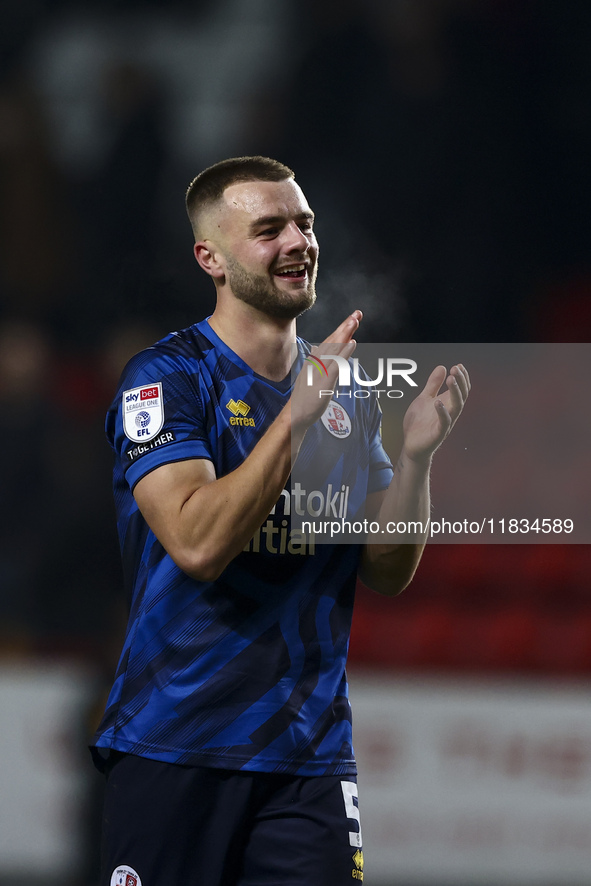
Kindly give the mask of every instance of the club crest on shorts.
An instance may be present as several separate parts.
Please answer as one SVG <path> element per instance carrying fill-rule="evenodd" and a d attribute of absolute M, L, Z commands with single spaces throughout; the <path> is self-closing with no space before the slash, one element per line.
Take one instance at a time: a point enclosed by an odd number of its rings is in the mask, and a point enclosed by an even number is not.
<path fill-rule="evenodd" d="M 346 438 L 351 434 L 352 426 L 351 420 L 344 407 L 335 401 L 331 400 L 328 407 L 323 414 L 321 418 L 323 424 L 328 431 L 334 436 L 338 438 Z"/>
<path fill-rule="evenodd" d="M 164 424 L 164 410 L 161 383 L 155 383 L 125 391 L 122 396 L 122 407 L 123 425 L 126 436 L 134 442 L 140 442 L 150 440 L 158 434 Z"/>
<path fill-rule="evenodd" d="M 121 865 L 114 870 L 110 881 L 110 886 L 142 886 L 141 879 L 136 871 L 128 865 Z"/>

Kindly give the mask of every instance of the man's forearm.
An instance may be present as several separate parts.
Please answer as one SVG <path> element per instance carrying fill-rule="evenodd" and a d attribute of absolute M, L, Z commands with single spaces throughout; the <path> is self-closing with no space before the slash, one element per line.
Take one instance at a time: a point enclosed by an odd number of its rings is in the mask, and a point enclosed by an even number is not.
<path fill-rule="evenodd" d="M 430 512 L 430 500 L 429 481 L 431 458 L 414 462 L 403 450 L 396 465 L 393 478 L 383 500 L 378 515 L 374 518 L 382 528 L 389 523 L 422 525 L 422 533 L 413 532 L 401 537 L 396 543 L 384 543 L 382 529 L 368 538 L 363 553 L 359 573 L 361 580 L 375 591 L 387 595 L 395 595 L 401 592 L 410 582 L 418 565 L 426 542 Z"/>
<path fill-rule="evenodd" d="M 301 444 L 306 428 L 292 429 L 290 404 L 288 404 L 273 423 L 242 464 L 232 472 L 198 488 L 183 504 L 179 516 L 179 542 L 188 557 L 184 570 L 199 580 L 213 580 L 244 548 L 276 503 L 291 472 L 292 447 Z"/>

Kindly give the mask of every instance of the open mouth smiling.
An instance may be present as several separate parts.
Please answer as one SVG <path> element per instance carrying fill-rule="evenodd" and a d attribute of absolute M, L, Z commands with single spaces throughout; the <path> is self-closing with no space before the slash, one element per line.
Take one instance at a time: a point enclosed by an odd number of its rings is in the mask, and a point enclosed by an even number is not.
<path fill-rule="evenodd" d="M 284 279 L 303 280 L 307 275 L 307 266 L 303 262 L 302 264 L 287 266 L 275 271 L 275 275 Z"/>

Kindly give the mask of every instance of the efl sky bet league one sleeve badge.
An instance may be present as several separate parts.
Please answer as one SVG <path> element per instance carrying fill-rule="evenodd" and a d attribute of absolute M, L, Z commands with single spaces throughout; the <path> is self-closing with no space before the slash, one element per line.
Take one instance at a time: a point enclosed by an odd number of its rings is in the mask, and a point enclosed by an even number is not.
<path fill-rule="evenodd" d="M 161 383 L 155 383 L 125 391 L 122 396 L 122 405 L 123 425 L 126 436 L 135 443 L 151 439 L 158 434 L 164 424 L 164 413 Z"/>
<path fill-rule="evenodd" d="M 331 400 L 321 419 L 324 426 L 332 435 L 338 438 L 347 438 L 351 433 L 352 428 L 351 419 L 344 407 L 335 401 Z"/>

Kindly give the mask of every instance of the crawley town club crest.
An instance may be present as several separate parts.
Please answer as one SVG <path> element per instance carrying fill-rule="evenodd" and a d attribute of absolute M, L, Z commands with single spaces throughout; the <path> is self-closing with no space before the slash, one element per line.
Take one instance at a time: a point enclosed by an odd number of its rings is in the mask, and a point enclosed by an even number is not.
<path fill-rule="evenodd" d="M 126 436 L 135 443 L 149 440 L 156 436 L 163 426 L 164 420 L 164 413 L 161 383 L 154 383 L 126 391 L 122 394 L 122 407 L 123 425 Z"/>
<path fill-rule="evenodd" d="M 332 435 L 338 438 L 346 438 L 351 434 L 352 426 L 351 420 L 344 407 L 335 401 L 331 400 L 321 419 L 324 426 Z"/>
<path fill-rule="evenodd" d="M 126 865 L 119 866 L 113 871 L 110 882 L 110 886 L 142 886 L 142 882 L 137 872 L 132 868 Z"/>

